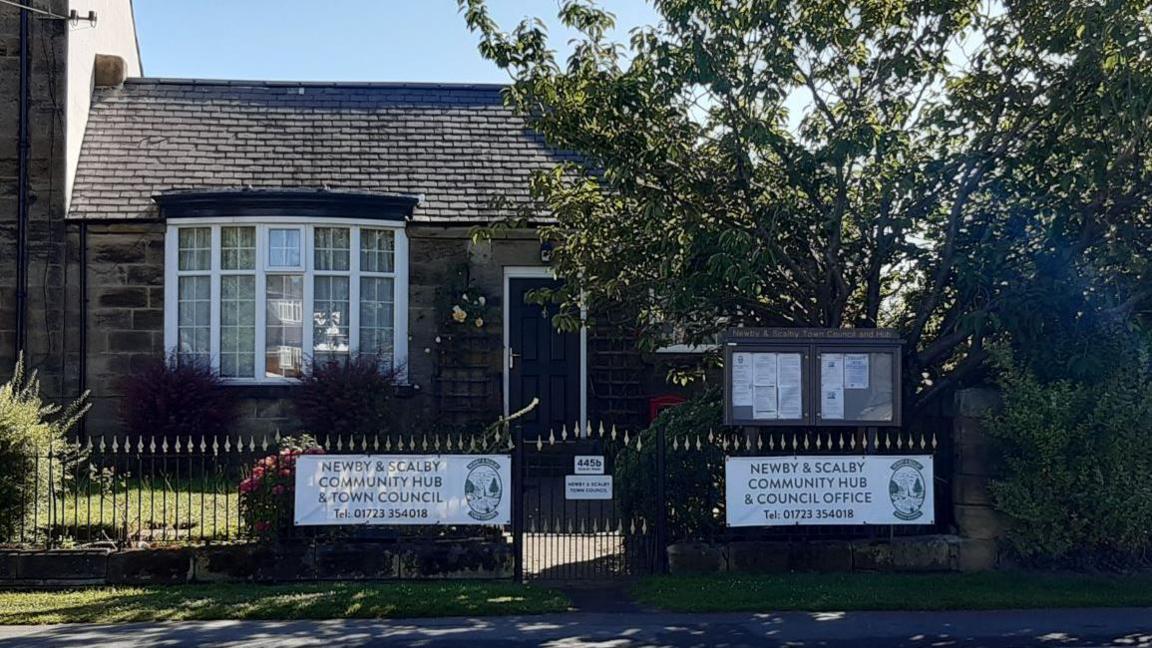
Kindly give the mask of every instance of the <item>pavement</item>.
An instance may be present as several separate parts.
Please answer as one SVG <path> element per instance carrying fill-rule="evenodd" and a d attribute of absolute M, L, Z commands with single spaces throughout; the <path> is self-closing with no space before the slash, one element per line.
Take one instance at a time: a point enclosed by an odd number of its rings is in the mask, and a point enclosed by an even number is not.
<path fill-rule="evenodd" d="M 318 646 L 419 646 L 423 648 L 454 646 L 481 648 L 500 646 L 545 646 L 553 648 L 710 647 L 734 648 L 753 646 L 868 648 L 884 646 L 921 648 L 1035 646 L 1055 647 L 1102 646 L 1152 646 L 1152 608 L 1007 611 L 924 612 L 841 612 L 761 614 L 681 614 L 657 612 L 576 612 L 523 617 L 372 620 L 276 621 L 226 621 L 141 623 L 110 625 L 0 626 L 0 647 L 138 647 L 229 646 L 295 648 Z"/>

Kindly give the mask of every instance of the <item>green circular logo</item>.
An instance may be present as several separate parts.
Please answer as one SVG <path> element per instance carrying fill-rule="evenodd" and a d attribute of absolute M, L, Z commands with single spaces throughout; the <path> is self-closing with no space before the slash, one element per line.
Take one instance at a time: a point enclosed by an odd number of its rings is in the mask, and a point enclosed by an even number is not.
<path fill-rule="evenodd" d="M 465 497 L 469 508 L 468 515 L 474 519 L 482 521 L 491 520 L 498 515 L 503 493 L 502 481 L 499 472 L 499 466 L 496 462 L 486 458 L 480 458 L 466 465 L 469 471 L 465 481 Z"/>
<path fill-rule="evenodd" d="M 902 520 L 910 521 L 920 518 L 923 514 L 922 508 L 927 494 L 927 485 L 923 472 L 923 465 L 913 459 L 902 459 L 893 464 L 889 484 L 889 491 L 890 499 L 894 508 L 894 516 Z"/>

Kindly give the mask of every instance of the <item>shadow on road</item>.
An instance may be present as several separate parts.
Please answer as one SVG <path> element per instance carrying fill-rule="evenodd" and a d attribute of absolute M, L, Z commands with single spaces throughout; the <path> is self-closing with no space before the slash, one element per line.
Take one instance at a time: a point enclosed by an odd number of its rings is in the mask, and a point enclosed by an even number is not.
<path fill-rule="evenodd" d="M 856 647 L 891 646 L 914 648 L 965 646 L 1152 646 L 1152 609 L 1127 609 L 1123 610 L 1055 610 L 972 612 L 878 612 L 684 615 L 664 613 L 576 613 L 530 617 L 413 620 L 221 621 L 145 624 L 0 627 L 0 648 L 35 646 L 83 647 L 194 646 L 275 646 L 281 648 L 312 646 L 547 646 L 558 648 L 589 646 L 620 648 L 635 646 L 699 647 L 724 646 Z"/>

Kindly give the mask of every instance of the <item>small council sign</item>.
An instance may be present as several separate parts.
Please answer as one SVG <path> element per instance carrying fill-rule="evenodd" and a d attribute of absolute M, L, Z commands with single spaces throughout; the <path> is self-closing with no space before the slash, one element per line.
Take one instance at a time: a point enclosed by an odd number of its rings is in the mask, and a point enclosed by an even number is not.
<path fill-rule="evenodd" d="M 613 477 L 604 475 L 567 475 L 565 479 L 565 496 L 567 500 L 611 500 L 613 496 Z"/>
<path fill-rule="evenodd" d="M 933 457 L 925 455 L 883 456 L 858 456 L 727 457 L 725 468 L 727 525 L 733 527 L 756 526 L 902 524 L 933 524 L 934 518 Z"/>
<path fill-rule="evenodd" d="M 295 525 L 356 525 L 505 525 L 511 523 L 510 488 L 510 458 L 505 455 L 303 455 L 298 458 L 295 486 Z"/>

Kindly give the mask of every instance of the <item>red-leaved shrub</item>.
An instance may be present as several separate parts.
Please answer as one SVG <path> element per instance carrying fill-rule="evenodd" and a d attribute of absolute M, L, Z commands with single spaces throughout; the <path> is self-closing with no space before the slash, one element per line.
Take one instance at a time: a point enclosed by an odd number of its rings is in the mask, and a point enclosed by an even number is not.
<path fill-rule="evenodd" d="M 381 362 L 375 356 L 365 355 L 351 358 L 314 363 L 293 392 L 294 406 L 303 430 L 318 438 L 359 435 L 371 436 L 390 431 L 395 420 L 391 405 L 398 374 L 395 370 L 381 368 Z"/>
<path fill-rule="evenodd" d="M 214 371 L 206 364 L 186 362 L 177 363 L 174 357 L 167 360 L 159 359 L 149 363 L 140 370 L 123 378 L 120 383 L 121 398 L 121 420 L 125 431 L 129 434 L 187 440 L 211 439 L 228 433 L 236 418 L 236 402 Z"/>

